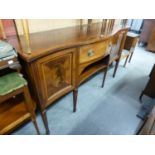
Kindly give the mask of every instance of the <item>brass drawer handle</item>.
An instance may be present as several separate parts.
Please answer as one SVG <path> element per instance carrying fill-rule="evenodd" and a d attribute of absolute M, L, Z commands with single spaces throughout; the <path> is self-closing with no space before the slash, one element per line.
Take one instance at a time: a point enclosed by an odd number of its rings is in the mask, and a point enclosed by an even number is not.
<path fill-rule="evenodd" d="M 94 52 L 91 48 L 89 51 L 88 49 L 87 56 L 90 57 L 94 56 L 95 53 Z"/>

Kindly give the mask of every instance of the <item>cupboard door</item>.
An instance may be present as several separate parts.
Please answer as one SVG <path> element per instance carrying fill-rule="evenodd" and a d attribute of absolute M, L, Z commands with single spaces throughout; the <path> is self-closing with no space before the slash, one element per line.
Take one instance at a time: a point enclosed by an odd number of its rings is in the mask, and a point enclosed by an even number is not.
<path fill-rule="evenodd" d="M 73 59 L 73 53 L 61 54 L 61 52 L 59 52 L 59 54 L 54 55 L 54 54 L 41 59 L 38 64 L 38 68 L 40 77 L 41 94 L 46 106 L 50 104 L 51 104 L 51 102 L 68 92 L 73 89 L 72 75 Z"/>

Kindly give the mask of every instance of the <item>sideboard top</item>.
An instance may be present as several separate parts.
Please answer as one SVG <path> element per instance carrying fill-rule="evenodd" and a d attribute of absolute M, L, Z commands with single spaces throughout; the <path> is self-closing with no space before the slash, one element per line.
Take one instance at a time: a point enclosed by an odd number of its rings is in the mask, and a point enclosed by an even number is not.
<path fill-rule="evenodd" d="M 77 26 L 71 27 L 53 30 L 50 31 L 40 32 L 30 34 L 31 54 L 26 54 L 27 48 L 25 43 L 25 39 L 23 35 L 19 36 L 20 37 L 14 36 L 8 38 L 8 42 L 9 42 L 15 47 L 22 59 L 23 59 L 28 62 L 34 61 L 35 60 L 50 53 L 60 50 L 79 46 L 83 45 L 88 44 L 106 39 L 122 29 L 128 29 L 126 28 L 122 28 L 122 26 L 115 26 L 111 32 L 107 33 L 106 34 L 101 32 L 102 27 L 102 23 L 95 23 L 88 26 L 89 25 Z"/>

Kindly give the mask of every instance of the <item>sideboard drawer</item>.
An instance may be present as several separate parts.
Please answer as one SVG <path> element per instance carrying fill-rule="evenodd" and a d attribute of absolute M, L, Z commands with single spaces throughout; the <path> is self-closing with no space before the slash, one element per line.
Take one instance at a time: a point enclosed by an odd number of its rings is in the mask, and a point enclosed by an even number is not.
<path fill-rule="evenodd" d="M 109 40 L 108 42 L 108 40 L 106 41 L 100 42 L 88 45 L 82 46 L 80 47 L 79 54 L 79 62 L 80 64 L 88 62 L 99 58 L 102 57 L 107 54 L 107 48 Z"/>

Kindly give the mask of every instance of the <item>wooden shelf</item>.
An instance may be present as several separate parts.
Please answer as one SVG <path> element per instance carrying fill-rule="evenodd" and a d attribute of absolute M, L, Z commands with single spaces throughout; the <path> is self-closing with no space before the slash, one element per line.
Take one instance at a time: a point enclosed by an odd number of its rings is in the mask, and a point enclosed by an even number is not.
<path fill-rule="evenodd" d="M 12 98 L 8 100 L 7 101 L 0 104 L 0 134 L 7 134 L 14 130 L 16 128 L 24 122 L 29 119 L 30 119 L 30 115 L 27 111 L 26 109 L 23 100 L 24 102 L 22 95 L 18 95 L 18 96 L 15 97 L 17 98 Z"/>
<path fill-rule="evenodd" d="M 80 83 L 84 82 L 87 78 L 99 71 L 107 67 L 107 66 L 108 65 L 104 64 L 104 60 L 102 59 L 90 65 L 85 68 L 80 76 Z"/>
<path fill-rule="evenodd" d="M 19 63 L 16 57 L 8 60 L 5 60 L 1 61 L 0 59 L 0 68 L 1 70 L 9 67 L 10 66 L 12 65 L 8 63 L 10 60 L 14 63 L 11 64 L 18 64 Z"/>

